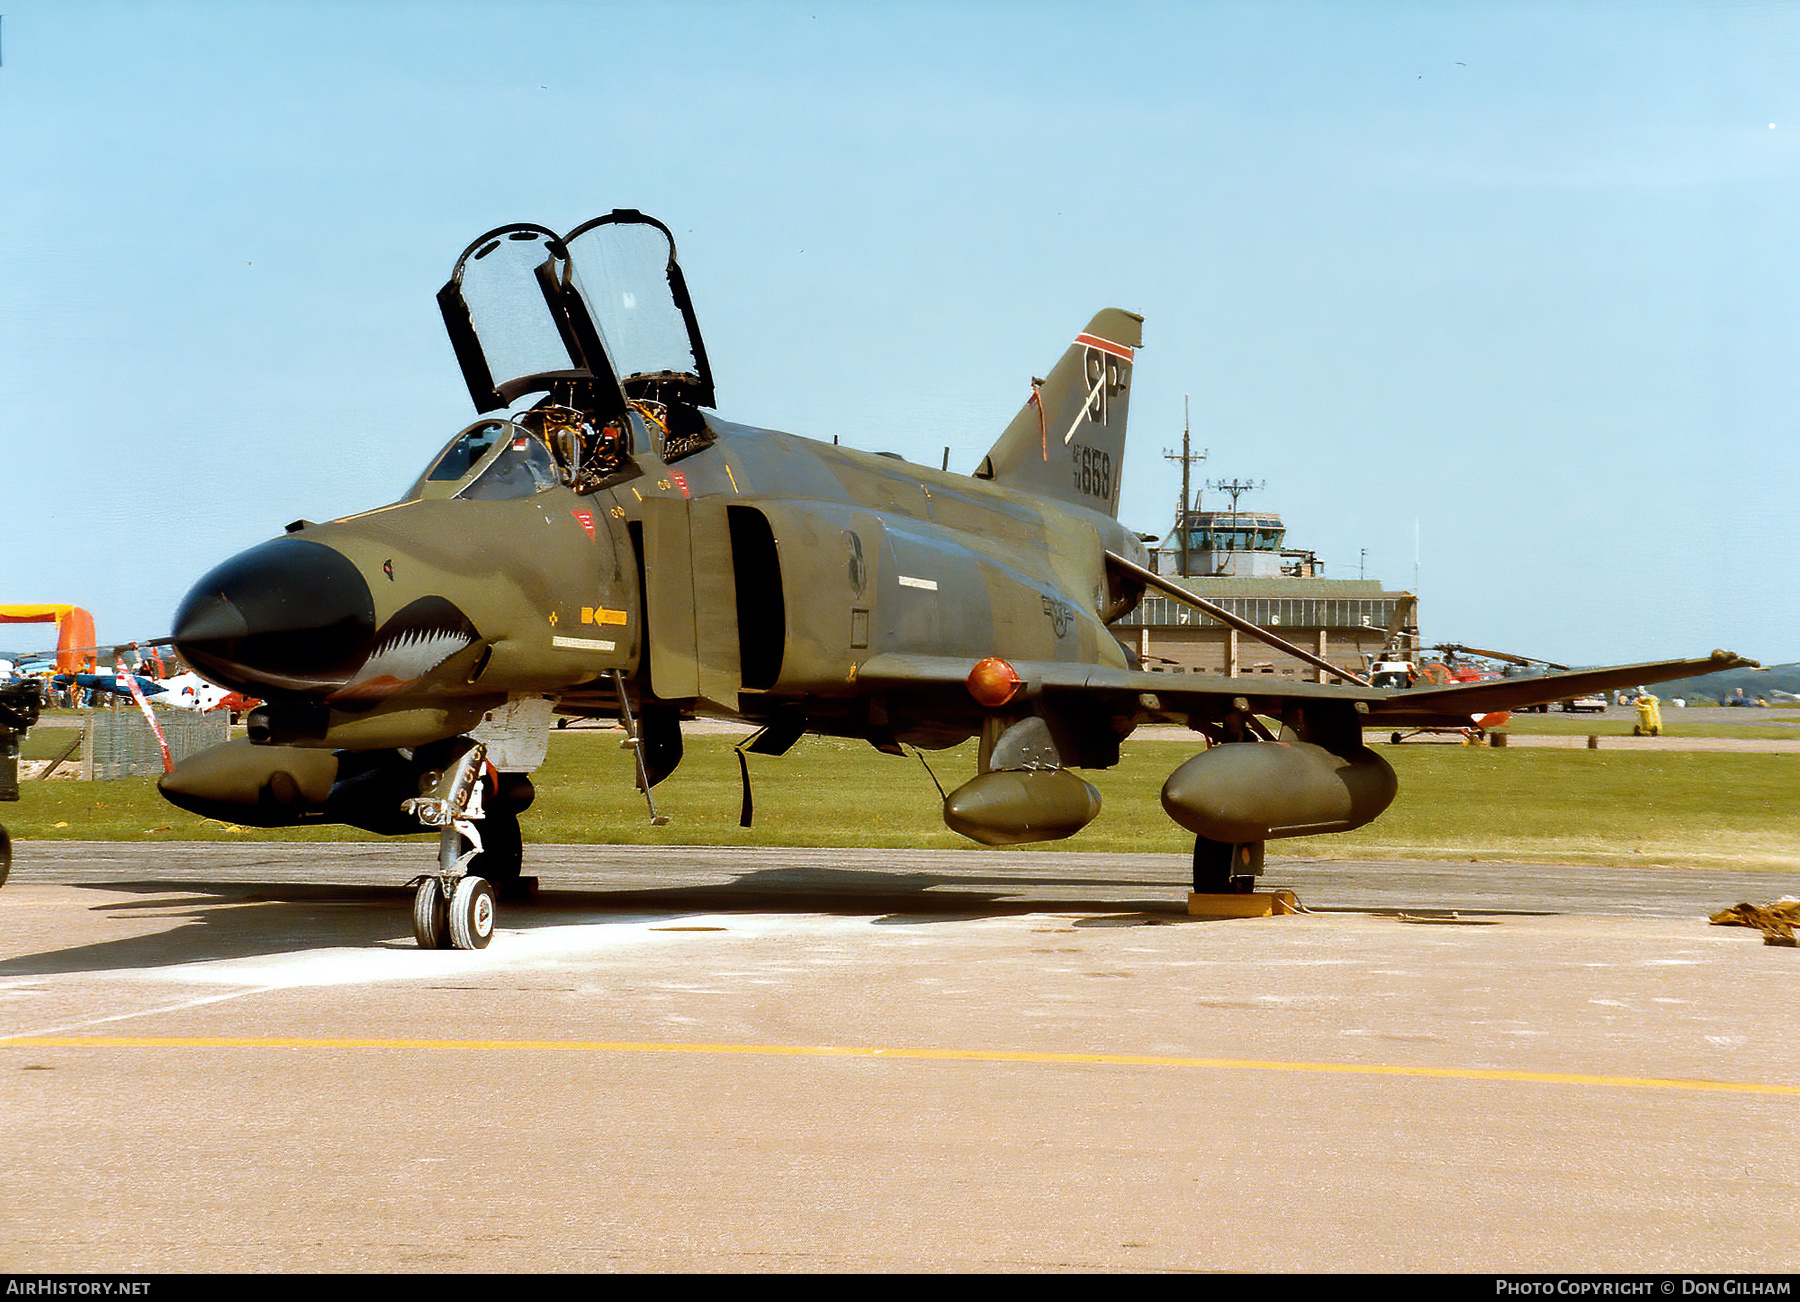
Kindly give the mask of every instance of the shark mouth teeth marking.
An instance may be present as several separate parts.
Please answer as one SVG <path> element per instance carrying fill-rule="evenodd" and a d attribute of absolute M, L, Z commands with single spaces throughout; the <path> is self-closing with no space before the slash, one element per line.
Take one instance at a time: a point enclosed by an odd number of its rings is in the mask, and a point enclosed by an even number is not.
<path fill-rule="evenodd" d="M 446 599 L 433 596 L 417 599 L 392 616 L 376 634 L 374 651 L 344 686 L 328 698 L 333 702 L 375 702 L 390 696 L 415 683 L 458 652 L 479 640 L 479 632 L 463 612 Z"/>

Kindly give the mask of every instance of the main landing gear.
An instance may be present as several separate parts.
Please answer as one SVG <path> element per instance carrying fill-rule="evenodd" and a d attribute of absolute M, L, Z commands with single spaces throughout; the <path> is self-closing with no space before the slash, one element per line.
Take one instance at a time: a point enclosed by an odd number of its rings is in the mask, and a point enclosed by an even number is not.
<path fill-rule="evenodd" d="M 1236 844 L 1218 842 L 1197 835 L 1193 857 L 1193 892 L 1198 895 L 1247 894 L 1254 891 L 1257 879 L 1263 872 L 1265 843 L 1260 841 Z"/>
<path fill-rule="evenodd" d="M 494 888 L 486 878 L 466 871 L 483 853 L 482 835 L 476 824 L 484 818 L 482 791 L 486 749 L 477 743 L 438 776 L 430 795 L 406 800 L 401 808 L 427 826 L 440 828 L 438 872 L 420 877 L 416 884 L 413 917 L 415 937 L 421 948 L 483 949 L 491 941 L 496 917 Z M 512 831 L 517 834 L 516 813 L 512 813 Z"/>

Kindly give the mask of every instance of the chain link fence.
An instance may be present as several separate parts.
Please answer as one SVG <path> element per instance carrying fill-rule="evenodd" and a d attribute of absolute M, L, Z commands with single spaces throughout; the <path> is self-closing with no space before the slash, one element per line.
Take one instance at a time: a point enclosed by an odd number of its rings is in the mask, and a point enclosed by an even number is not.
<path fill-rule="evenodd" d="M 113 780 L 131 777 L 160 776 L 164 771 L 161 753 L 156 737 L 140 710 L 94 711 L 86 718 L 86 732 L 82 747 L 85 775 L 90 780 Z M 229 718 L 224 711 L 203 714 L 164 709 L 155 714 L 167 740 L 173 760 L 177 763 L 192 754 L 229 740 Z"/>

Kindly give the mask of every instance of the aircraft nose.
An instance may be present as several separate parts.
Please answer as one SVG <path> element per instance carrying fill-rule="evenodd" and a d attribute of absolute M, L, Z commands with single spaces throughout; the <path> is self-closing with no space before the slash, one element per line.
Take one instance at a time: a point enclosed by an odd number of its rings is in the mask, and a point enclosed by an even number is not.
<path fill-rule="evenodd" d="M 236 555 L 205 575 L 186 596 L 175 614 L 173 638 L 177 651 L 208 679 L 254 696 L 277 691 L 306 691 L 339 687 L 364 663 L 373 646 L 375 626 L 373 602 L 368 584 L 352 561 L 331 547 L 301 539 L 280 537 Z"/>

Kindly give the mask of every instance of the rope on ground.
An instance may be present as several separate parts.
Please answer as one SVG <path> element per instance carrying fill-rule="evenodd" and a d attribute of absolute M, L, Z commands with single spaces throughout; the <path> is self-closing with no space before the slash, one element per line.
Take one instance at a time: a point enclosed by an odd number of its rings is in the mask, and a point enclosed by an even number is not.
<path fill-rule="evenodd" d="M 1797 945 L 1795 927 L 1800 924 L 1800 900 L 1792 896 L 1785 896 L 1761 906 L 1744 902 L 1711 915 L 1709 921 L 1714 925 L 1755 927 L 1760 930 L 1766 945 L 1793 947 Z"/>

